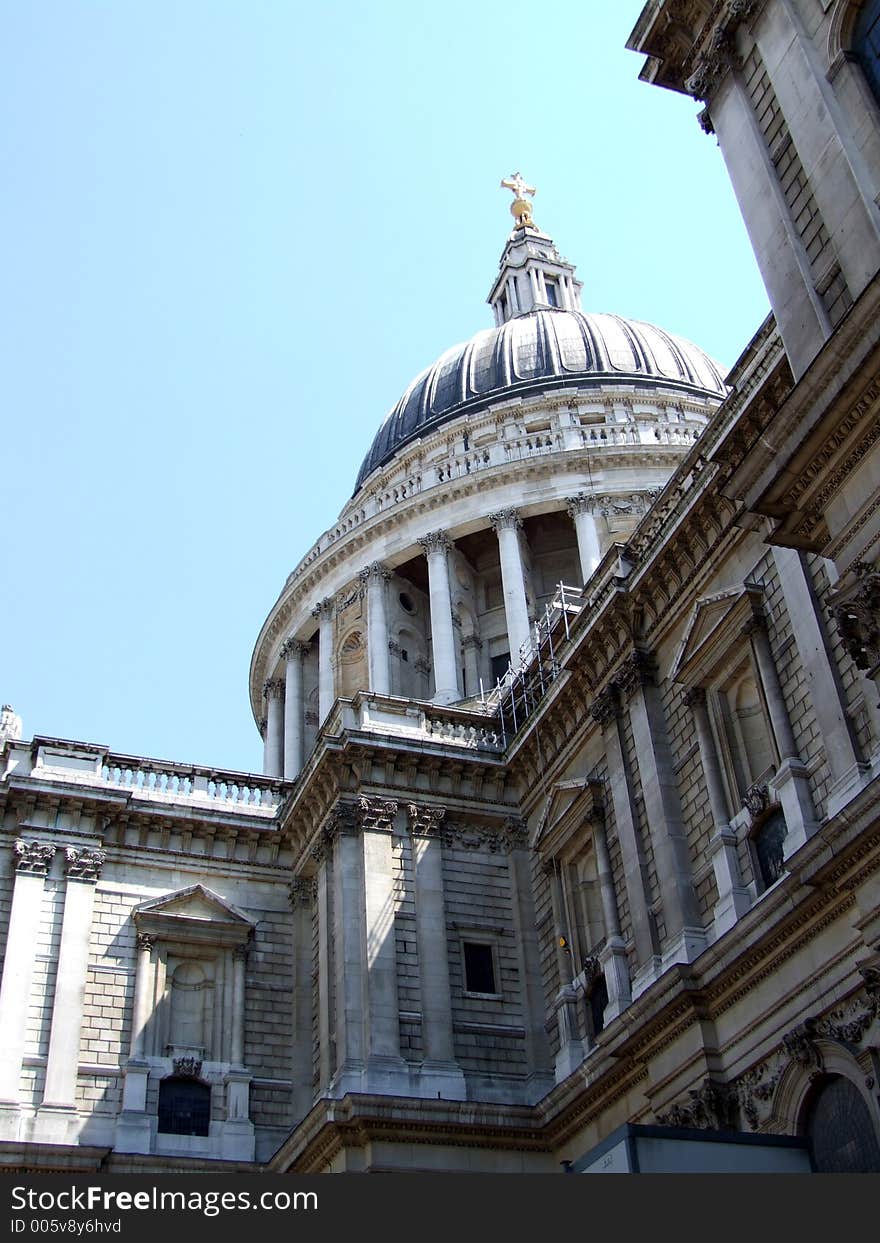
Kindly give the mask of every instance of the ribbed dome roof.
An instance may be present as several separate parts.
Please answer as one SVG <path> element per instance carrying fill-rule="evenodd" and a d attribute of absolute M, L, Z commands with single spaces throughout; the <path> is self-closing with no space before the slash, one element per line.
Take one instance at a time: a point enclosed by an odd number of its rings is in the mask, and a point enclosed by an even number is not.
<path fill-rule="evenodd" d="M 659 382 L 718 397 L 726 395 L 722 375 L 716 364 L 697 346 L 649 324 L 612 315 L 548 308 L 533 310 L 477 334 L 468 341 L 451 348 L 414 380 L 383 422 L 358 474 L 355 493 L 374 470 L 390 461 L 403 445 L 467 411 L 477 410 L 508 395 L 530 394 L 565 384 L 582 387 L 591 383 L 603 386 L 616 381 L 652 386 Z"/>

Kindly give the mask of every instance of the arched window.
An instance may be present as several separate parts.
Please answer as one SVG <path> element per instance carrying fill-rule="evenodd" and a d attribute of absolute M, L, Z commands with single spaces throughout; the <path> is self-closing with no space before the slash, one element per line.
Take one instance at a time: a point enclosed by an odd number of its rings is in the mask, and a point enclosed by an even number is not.
<path fill-rule="evenodd" d="M 193 1079 L 177 1077 L 170 1077 L 160 1082 L 158 1108 L 158 1131 L 162 1133 L 205 1136 L 209 1134 L 211 1090 L 209 1086 Z"/>
<path fill-rule="evenodd" d="M 821 1080 L 807 1101 L 803 1121 L 803 1131 L 812 1141 L 814 1163 L 818 1172 L 841 1173 L 880 1172 L 880 1144 L 866 1104 L 861 1094 L 850 1080 L 840 1075 L 830 1075 Z"/>
<path fill-rule="evenodd" d="M 856 22 L 853 33 L 852 50 L 862 68 L 876 98 L 880 104 L 880 0 L 866 0 Z"/>
<path fill-rule="evenodd" d="M 756 823 L 751 832 L 751 840 L 762 891 L 770 887 L 785 872 L 784 859 L 784 845 L 787 834 L 787 826 L 781 808 L 774 804 Z"/>

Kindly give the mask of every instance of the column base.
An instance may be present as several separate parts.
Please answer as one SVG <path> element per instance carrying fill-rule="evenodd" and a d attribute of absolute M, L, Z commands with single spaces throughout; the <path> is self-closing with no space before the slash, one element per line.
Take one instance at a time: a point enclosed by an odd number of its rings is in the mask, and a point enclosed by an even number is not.
<path fill-rule="evenodd" d="M 125 1111 L 117 1117 L 114 1147 L 115 1152 L 126 1153 L 150 1154 L 152 1146 L 152 1119 L 143 1112 Z"/>
<path fill-rule="evenodd" d="M 75 1106 L 69 1105 L 50 1105 L 40 1105 L 35 1116 L 32 1138 L 34 1142 L 53 1144 L 75 1145 L 78 1141 L 80 1129 L 80 1119 Z"/>
<path fill-rule="evenodd" d="M 431 702 L 440 706 L 448 705 L 457 702 L 461 699 L 461 695 L 457 688 L 438 689 L 433 696 Z"/>
<path fill-rule="evenodd" d="M 829 817 L 834 815 L 847 804 L 871 777 L 871 765 L 859 762 L 852 766 L 845 774 L 832 784 L 828 791 L 826 812 Z"/>
<path fill-rule="evenodd" d="M 707 939 L 703 928 L 684 928 L 676 939 L 662 952 L 662 972 L 678 963 L 692 963 L 707 947 Z"/>
<path fill-rule="evenodd" d="M 730 889 L 718 903 L 713 908 L 714 935 L 716 940 L 731 928 L 750 909 L 752 902 L 751 893 L 744 887 L 735 887 Z"/>
<path fill-rule="evenodd" d="M 632 999 L 635 1000 L 655 982 L 662 970 L 662 960 L 656 953 L 648 961 L 638 968 L 632 979 Z"/>
<path fill-rule="evenodd" d="M 549 1071 L 537 1071 L 527 1077 L 525 1084 L 524 1103 L 528 1105 L 534 1105 L 555 1088 L 556 1082 L 555 1075 Z"/>
<path fill-rule="evenodd" d="M 784 859 L 789 858 L 817 832 L 819 827 L 809 785 L 808 772 L 804 764 L 799 759 L 784 759 L 776 774 L 768 781 L 768 789 L 776 795 L 781 806 L 788 830 L 783 847 Z"/>
<path fill-rule="evenodd" d="M 464 1101 L 468 1098 L 464 1074 L 460 1066 L 454 1061 L 424 1060 L 419 1068 L 416 1084 L 418 1096 L 424 1099 L 440 1099 Z"/>
<path fill-rule="evenodd" d="M 356 1094 L 364 1091 L 363 1084 L 365 1069 L 364 1064 L 360 1062 L 347 1062 L 338 1067 L 328 1087 L 327 1095 L 333 1098 L 341 1098 L 350 1093 Z"/>
<path fill-rule="evenodd" d="M 148 1062 L 131 1059 L 123 1069 L 122 1114 L 145 1112 L 147 1088 L 150 1067 Z"/>
<path fill-rule="evenodd" d="M 368 1057 L 363 1077 L 363 1084 L 361 1091 L 378 1095 L 408 1095 L 411 1089 L 410 1080 L 410 1066 L 402 1057 L 391 1055 L 374 1055 Z"/>
<path fill-rule="evenodd" d="M 223 1159 L 232 1160 L 253 1161 L 255 1153 L 255 1134 L 253 1124 L 248 1120 L 240 1119 L 227 1121 L 221 1124 L 220 1131 L 220 1154 Z"/>
<path fill-rule="evenodd" d="M 608 1002 L 603 1013 L 603 1026 L 606 1026 L 631 1004 L 632 994 L 627 956 L 623 940 L 618 936 L 612 936 L 607 939 L 598 956 L 604 974 L 608 997 Z"/>
<path fill-rule="evenodd" d="M 21 1119 L 21 1107 L 18 1102 L 2 1101 L 0 1105 L 0 1140 L 7 1141 L 20 1139 Z"/>
<path fill-rule="evenodd" d="M 583 1040 L 572 1040 L 562 1046 L 556 1056 L 554 1068 L 556 1083 L 560 1083 L 582 1065 L 587 1054 Z"/>

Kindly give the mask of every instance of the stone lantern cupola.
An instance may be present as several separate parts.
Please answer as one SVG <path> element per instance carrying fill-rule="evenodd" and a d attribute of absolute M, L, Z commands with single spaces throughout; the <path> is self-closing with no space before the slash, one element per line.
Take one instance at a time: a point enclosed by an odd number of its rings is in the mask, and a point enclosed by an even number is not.
<path fill-rule="evenodd" d="M 499 264 L 499 272 L 487 299 L 494 312 L 496 325 L 500 325 L 517 316 L 536 309 L 555 308 L 571 311 L 581 311 L 580 292 L 583 284 L 576 279 L 574 266 L 558 252 L 552 239 L 535 225 L 531 213 L 531 205 L 525 195 L 534 196 L 535 189 L 527 185 L 518 172 L 501 182 L 502 187 L 510 189 L 514 195 L 511 211 L 515 219 L 515 228 L 509 236 Z"/>

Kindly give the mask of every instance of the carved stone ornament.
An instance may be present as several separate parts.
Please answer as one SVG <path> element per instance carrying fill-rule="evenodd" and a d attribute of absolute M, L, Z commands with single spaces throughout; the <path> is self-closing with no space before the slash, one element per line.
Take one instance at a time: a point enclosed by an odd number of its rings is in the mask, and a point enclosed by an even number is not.
<path fill-rule="evenodd" d="M 69 846 L 65 848 L 66 872 L 67 878 L 95 883 L 100 877 L 102 868 L 106 858 L 106 853 L 98 849 L 79 849 Z"/>
<path fill-rule="evenodd" d="M 398 801 L 374 796 L 361 795 L 358 799 L 358 809 L 361 819 L 361 827 L 365 830 L 391 832 L 393 821 L 398 809 Z"/>
<path fill-rule="evenodd" d="M 431 664 L 425 657 L 419 656 L 414 662 L 414 668 L 416 672 L 426 677 L 430 676 L 431 668 Z"/>
<path fill-rule="evenodd" d="M 202 1060 L 192 1056 L 184 1056 L 173 1058 L 173 1073 L 176 1078 L 198 1079 L 201 1075 L 202 1067 Z"/>
<path fill-rule="evenodd" d="M 764 814 L 770 805 L 770 796 L 768 787 L 766 783 L 756 782 L 745 791 L 742 800 L 742 804 L 748 811 L 753 821 L 757 819 Z"/>
<path fill-rule="evenodd" d="M 687 1100 L 673 1105 L 667 1112 L 656 1114 L 659 1125 L 689 1128 L 719 1130 L 735 1129 L 737 1124 L 738 1104 L 738 1093 L 733 1086 L 706 1078 L 698 1089 L 690 1089 Z"/>
<path fill-rule="evenodd" d="M 522 844 L 522 832 L 519 821 L 508 820 L 504 825 L 496 829 L 481 825 L 455 824 L 444 824 L 442 831 L 442 839 L 445 846 L 472 851 L 487 850 L 492 853 L 509 852 Z M 509 826 L 516 824 L 516 828 L 512 830 Z"/>
<path fill-rule="evenodd" d="M 138 950 L 145 953 L 152 953 L 156 943 L 156 935 L 147 933 L 138 933 L 136 937 L 136 945 Z"/>
<path fill-rule="evenodd" d="M 637 647 L 626 659 L 614 679 L 615 685 L 626 695 L 631 695 L 637 688 L 654 685 L 656 674 L 656 663 L 652 654 Z"/>
<path fill-rule="evenodd" d="M 378 583 L 392 579 L 393 573 L 389 568 L 379 561 L 375 561 L 359 571 L 358 576 L 363 583 L 368 584 L 371 580 Z"/>
<path fill-rule="evenodd" d="M 295 877 L 288 886 L 288 897 L 292 908 L 311 906 L 315 898 L 317 885 L 315 878 Z"/>
<path fill-rule="evenodd" d="M 447 809 L 442 806 L 434 806 L 409 803 L 407 807 L 411 834 L 419 836 L 432 836 L 438 834 L 441 825 L 446 815 Z"/>
<path fill-rule="evenodd" d="M 335 600 L 330 597 L 326 597 L 311 609 L 311 615 L 321 620 L 333 618 L 335 609 Z"/>
<path fill-rule="evenodd" d="M 565 500 L 567 512 L 572 519 L 581 514 L 586 513 L 593 514 L 595 507 L 595 498 L 591 495 L 579 493 L 574 497 L 566 497 Z"/>
<path fill-rule="evenodd" d="M 27 842 L 22 839 L 17 839 L 13 847 L 16 858 L 16 872 L 46 876 L 57 847 L 36 842 Z"/>
<path fill-rule="evenodd" d="M 824 1016 L 807 1018 L 783 1037 L 781 1048 L 765 1062 L 747 1072 L 736 1081 L 736 1088 L 743 1117 L 751 1130 L 757 1130 L 767 1122 L 772 1111 L 772 1102 L 778 1085 L 786 1069 L 794 1062 L 811 1078 L 821 1074 L 825 1065 L 819 1041 L 842 1042 L 851 1052 L 857 1047 L 878 1016 L 880 1009 L 876 993 L 872 994 L 871 987 L 880 988 L 880 967 L 860 968 L 865 981 L 867 997 L 855 997 Z M 866 973 L 873 974 L 871 984 Z"/>
<path fill-rule="evenodd" d="M 509 508 L 503 510 L 497 511 L 489 515 L 489 519 L 493 529 L 497 533 L 503 530 L 520 530 L 523 524 L 517 509 L 513 508 Z"/>
<path fill-rule="evenodd" d="M 263 695 L 267 700 L 278 699 L 282 697 L 284 693 L 285 685 L 284 681 L 280 679 L 269 679 L 265 681 L 263 688 Z"/>
<path fill-rule="evenodd" d="M 849 655 L 856 665 L 874 679 L 880 674 L 880 575 L 875 568 L 863 562 L 857 562 L 852 568 L 856 582 L 847 589 L 833 594 L 832 612 Z"/>
<path fill-rule="evenodd" d="M 590 715 L 603 729 L 608 725 L 619 715 L 620 709 L 619 698 L 615 688 L 609 685 L 597 695 L 590 708 Z"/>
<path fill-rule="evenodd" d="M 422 548 L 426 556 L 430 558 L 432 555 L 441 554 L 445 555 L 451 546 L 449 538 L 445 531 L 439 530 L 430 532 L 416 541 Z"/>
<path fill-rule="evenodd" d="M 476 650 L 482 650 L 483 646 L 483 642 L 478 635 L 472 633 L 462 637 L 461 642 L 462 648 L 466 650 L 472 648 Z"/>
<path fill-rule="evenodd" d="M 303 660 L 310 650 L 310 645 L 292 637 L 285 641 L 281 648 L 281 655 L 284 660 Z"/>
<path fill-rule="evenodd" d="M 706 702 L 706 691 L 704 687 L 694 686 L 685 691 L 683 695 L 683 702 L 686 707 L 692 710 L 705 706 Z"/>

